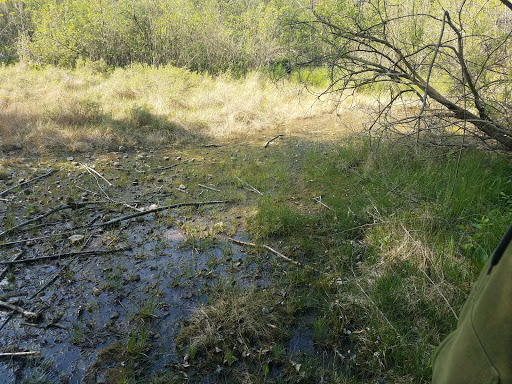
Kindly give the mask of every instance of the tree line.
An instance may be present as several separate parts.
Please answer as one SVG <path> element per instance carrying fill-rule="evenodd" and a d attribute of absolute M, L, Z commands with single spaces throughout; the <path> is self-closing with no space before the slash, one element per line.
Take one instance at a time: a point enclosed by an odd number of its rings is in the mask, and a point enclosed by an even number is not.
<path fill-rule="evenodd" d="M 268 68 L 279 74 L 300 73 L 300 78 L 319 70 L 328 82 L 325 92 L 346 95 L 352 91 L 377 92 L 379 132 L 372 123 L 368 128 L 379 136 L 384 132 L 403 133 L 403 126 L 415 125 L 417 141 L 435 131 L 436 137 L 446 137 L 450 140 L 463 140 L 468 132 L 487 144 L 498 142 L 500 146 L 512 150 L 512 65 L 510 60 L 512 29 L 512 4 L 506 0 L 180 0 L 0 0 L 0 62 L 21 60 L 72 67 L 80 60 L 102 61 L 109 66 L 125 66 L 135 62 L 156 66 L 169 64 L 212 73 L 228 71 L 241 75 L 252 69 Z M 388 112 L 397 105 L 404 106 L 404 115 L 397 119 L 397 114 Z M 420 107 L 407 108 L 411 101 Z"/>
<path fill-rule="evenodd" d="M 252 68 L 266 66 L 284 53 L 279 41 L 280 34 L 279 17 L 291 3 L 275 0 L 75 0 L 0 0 L 0 59 L 3 63 L 21 59 L 38 63 L 73 67 L 80 58 L 94 61 L 103 60 L 108 66 L 124 66 L 136 62 L 155 66 L 169 64 L 201 71 L 219 72 L 230 69 L 242 72 Z"/>

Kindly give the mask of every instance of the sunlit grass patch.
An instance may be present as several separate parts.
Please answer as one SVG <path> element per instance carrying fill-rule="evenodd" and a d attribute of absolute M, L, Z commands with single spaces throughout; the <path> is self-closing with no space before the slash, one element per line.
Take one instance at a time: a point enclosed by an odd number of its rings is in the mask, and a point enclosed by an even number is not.
<path fill-rule="evenodd" d="M 80 148 L 100 150 L 112 150 L 117 145 L 160 147 L 167 145 L 199 142 L 207 138 L 222 140 L 242 139 L 305 116 L 319 115 L 330 109 L 327 104 L 314 104 L 315 96 L 307 93 L 301 94 L 301 85 L 285 81 L 277 84 L 261 73 L 251 73 L 237 80 L 226 73 L 215 77 L 169 66 L 155 68 L 138 64 L 112 70 L 97 63 L 83 62 L 73 70 L 60 69 L 49 66 L 36 69 L 20 64 L 0 67 L 0 77 L 3 85 L 0 91 L 0 129 L 4 148 L 44 152 L 60 152 L 63 146 L 70 152 Z M 43 128 L 50 129 L 48 143 L 34 132 Z M 32 140 L 35 136 L 39 136 L 35 147 Z M 59 138 L 55 141 L 50 140 L 50 134 Z"/>

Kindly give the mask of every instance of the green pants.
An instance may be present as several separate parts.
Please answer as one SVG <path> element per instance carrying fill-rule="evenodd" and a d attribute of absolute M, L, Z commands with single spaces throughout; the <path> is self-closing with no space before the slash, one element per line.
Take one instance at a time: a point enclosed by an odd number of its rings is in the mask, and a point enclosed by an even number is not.
<path fill-rule="evenodd" d="M 433 384 L 484 384 L 491 383 L 512 384 L 512 225 L 490 260 L 487 263 L 473 288 L 463 308 L 458 322 L 457 329 L 446 338 L 439 347 L 434 356 L 433 373 Z"/>

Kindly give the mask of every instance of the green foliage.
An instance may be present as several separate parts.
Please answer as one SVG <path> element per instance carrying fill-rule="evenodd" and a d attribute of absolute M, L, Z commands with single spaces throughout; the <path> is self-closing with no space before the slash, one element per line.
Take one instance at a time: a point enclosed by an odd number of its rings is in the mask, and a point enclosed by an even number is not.
<path fill-rule="evenodd" d="M 27 1 L 8 0 L 0 3 L 0 29 L 5 36 L 0 45 L 0 61 L 9 61 L 17 54 L 22 59 L 71 67 L 80 65 L 81 57 L 95 62 L 101 60 L 109 66 L 122 66 L 136 62 L 154 65 L 171 64 L 199 71 L 206 70 L 213 73 L 229 70 L 237 76 L 244 76 L 249 69 L 266 65 L 279 54 L 278 7 L 275 1 L 235 2 L 224 5 L 214 0 L 199 2 L 180 0 L 149 1 L 111 0 L 69 0 L 59 1 L 55 0 Z"/>

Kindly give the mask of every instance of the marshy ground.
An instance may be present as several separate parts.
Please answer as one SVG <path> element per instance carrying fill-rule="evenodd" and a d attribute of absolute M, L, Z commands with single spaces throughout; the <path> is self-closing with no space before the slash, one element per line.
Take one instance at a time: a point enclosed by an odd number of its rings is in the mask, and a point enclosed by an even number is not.
<path fill-rule="evenodd" d="M 481 267 L 512 218 L 512 169 L 507 154 L 422 146 L 416 151 L 405 142 L 371 141 L 357 133 L 368 117 L 368 105 L 343 104 L 338 117 L 325 112 L 330 108 L 296 96 L 290 84 L 274 89 L 259 75 L 240 80 L 202 76 L 175 69 L 132 68 L 104 74 L 91 67 L 74 71 L 7 67 L 1 74 L 7 83 L 0 96 L 3 155 L 0 172 L 0 289 L 0 328 L 0 382 L 174 383 L 306 383 L 429 382 L 432 352 L 455 325 L 457 315 Z M 51 94 L 42 105 L 37 105 L 38 96 Z M 15 78 L 26 88 L 15 87 Z"/>

